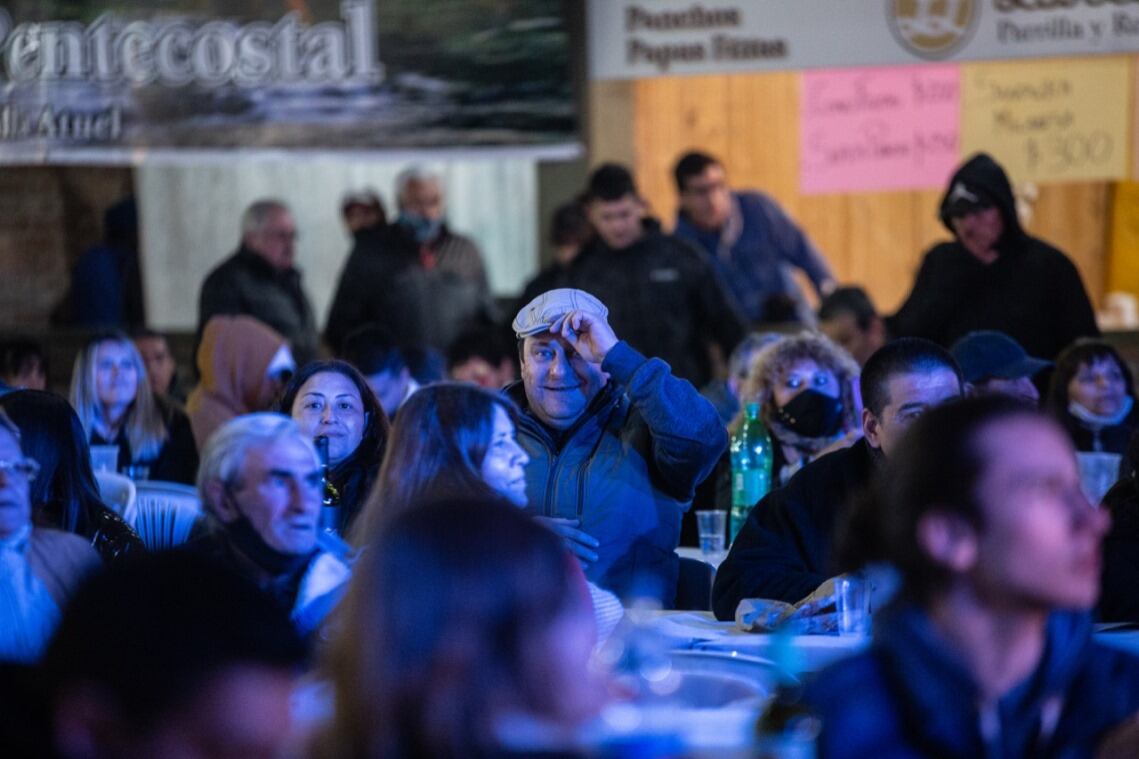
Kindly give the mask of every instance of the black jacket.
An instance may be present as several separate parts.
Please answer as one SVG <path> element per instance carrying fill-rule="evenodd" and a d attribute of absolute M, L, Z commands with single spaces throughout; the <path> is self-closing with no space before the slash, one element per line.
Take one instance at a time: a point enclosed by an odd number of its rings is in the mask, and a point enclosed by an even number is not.
<path fill-rule="evenodd" d="M 941 208 L 942 222 L 953 233 L 949 218 L 950 194 L 959 184 L 1000 209 L 1005 232 L 996 245 L 1000 256 L 991 264 L 982 263 L 957 240 L 937 244 L 926 253 L 907 301 L 886 323 L 892 336 L 921 336 L 947 347 L 969 332 L 983 329 L 1004 331 L 1020 343 L 1031 356 L 1051 359 L 1078 337 L 1099 335 L 1093 311 L 1077 269 L 1061 251 L 1027 234 L 1019 224 L 1011 186 L 1002 168 L 987 155 L 979 154 L 964 164 L 950 181 Z"/>
<path fill-rule="evenodd" d="M 1103 565 L 1099 606 L 1100 621 L 1107 622 L 1126 621 L 1139 623 L 1139 481 L 1129 475 L 1117 483 L 1104 497 L 1102 507 L 1110 510 L 1113 526 L 1103 542 Z"/>
<path fill-rule="evenodd" d="M 746 330 L 745 321 L 716 273 L 696 248 L 677 237 L 663 234 L 655 221 L 649 220 L 641 240 L 622 250 L 611 249 L 600 239 L 593 240 L 572 264 L 566 286 L 582 289 L 599 298 L 609 309 L 609 322 L 615 333 L 644 355 L 665 360 L 675 376 L 691 381 L 697 388 L 703 386 L 711 377 L 707 346 L 709 342 L 718 344 L 726 357 L 742 338 Z"/>
<path fill-rule="evenodd" d="M 189 420 L 186 414 L 172 404 L 156 397 L 169 435 L 156 457 L 148 460 L 136 458 L 133 454 L 124 428 L 114 440 L 106 440 L 97 432 L 91 432 L 90 445 L 116 444 L 120 448 L 117 466 L 120 471 L 125 467 L 132 464 L 148 466 L 147 480 L 175 482 L 191 485 L 195 484 L 199 462 L 199 457 Z"/>
<path fill-rule="evenodd" d="M 879 455 L 863 438 L 850 447 L 826 455 L 808 464 L 793 476 L 785 487 L 771 491 L 753 509 L 716 574 L 713 590 L 713 609 L 718 619 L 733 620 L 738 602 L 745 598 L 768 598 L 794 603 L 807 596 L 834 573 L 829 570 L 835 528 L 852 498 L 866 487 L 875 471 Z"/>
<path fill-rule="evenodd" d="M 357 231 L 355 242 L 343 269 L 331 304 L 324 338 L 335 354 L 341 352 L 344 339 L 356 328 L 369 324 L 377 324 L 386 328 L 404 344 L 426 346 L 444 352 L 453 339 L 470 326 L 472 320 L 490 323 L 494 315 L 480 253 L 473 242 L 444 228 L 440 240 L 433 246 L 438 260 L 433 268 L 425 268 L 420 261 L 420 246 L 402 224 L 395 223 L 382 227 L 375 227 Z"/>
<path fill-rule="evenodd" d="M 277 271 L 259 255 L 242 246 L 238 251 L 215 268 L 204 281 L 200 292 L 198 336 L 199 341 L 206 322 L 212 317 L 218 315 L 247 315 L 255 318 L 272 328 L 288 340 L 298 365 L 302 365 L 316 357 L 319 340 L 310 303 L 302 288 L 300 273 L 294 269 L 284 272 Z"/>

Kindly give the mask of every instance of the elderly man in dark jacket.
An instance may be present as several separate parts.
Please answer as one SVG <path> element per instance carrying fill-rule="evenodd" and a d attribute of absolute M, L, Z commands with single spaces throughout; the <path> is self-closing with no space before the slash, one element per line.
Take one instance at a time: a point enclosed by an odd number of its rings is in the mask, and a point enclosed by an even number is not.
<path fill-rule="evenodd" d="M 832 563 L 833 532 L 847 513 L 851 500 L 863 491 L 884 458 L 892 455 L 905 428 L 929 408 L 962 394 L 963 384 L 960 371 L 948 352 L 924 339 L 908 338 L 889 343 L 870 357 L 861 376 L 864 438 L 848 448 L 824 455 L 795 474 L 786 486 L 772 491 L 755 505 L 717 573 L 713 590 L 713 609 L 719 619 L 733 619 L 739 601 L 746 598 L 778 599 L 792 604 L 802 600 L 834 574 Z"/>
<path fill-rule="evenodd" d="M 650 597 L 669 607 L 675 602 L 679 562 L 674 552 L 679 539 L 682 513 L 689 507 L 696 485 L 706 477 L 727 445 L 727 434 L 714 407 L 688 382 L 673 377 L 667 364 L 656 358 L 647 359 L 617 337 L 606 321 L 608 309 L 594 297 L 580 290 L 560 289 L 543 293 L 520 310 L 512 325 L 521 342 L 522 380 L 505 391 L 523 408 L 517 438 L 530 457 L 526 472 L 529 506 L 565 539 L 569 548 L 582 559 L 588 579 L 623 597 Z"/>
<path fill-rule="evenodd" d="M 235 253 L 211 271 L 202 285 L 199 302 L 199 341 L 206 322 L 215 315 L 248 315 L 266 324 L 286 338 L 299 365 L 304 364 L 316 357 L 319 340 L 310 303 L 302 287 L 300 272 L 294 267 L 296 227 L 288 207 L 280 201 L 269 199 L 255 202 L 243 213 L 241 246 Z"/>

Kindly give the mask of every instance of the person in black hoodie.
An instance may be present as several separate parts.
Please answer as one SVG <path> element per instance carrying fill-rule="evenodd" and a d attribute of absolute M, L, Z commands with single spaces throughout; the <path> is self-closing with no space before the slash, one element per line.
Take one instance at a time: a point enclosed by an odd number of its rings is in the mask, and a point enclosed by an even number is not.
<path fill-rule="evenodd" d="M 967 333 L 977 330 L 997 330 L 1009 335 L 1024 347 L 1028 354 L 1050 360 L 1078 337 L 1099 335 L 1093 311 L 1077 269 L 1062 252 L 1025 232 L 1018 220 L 1012 188 L 1003 168 L 983 152 L 970 158 L 953 176 L 939 208 L 939 218 L 956 239 L 938 244 L 926 253 L 912 290 L 900 310 L 886 321 L 891 335 L 925 337 L 946 347 Z"/>
<path fill-rule="evenodd" d="M 713 590 L 713 609 L 718 619 L 731 620 L 741 599 L 764 598 L 797 603 L 836 573 L 832 561 L 833 533 L 847 514 L 851 500 L 863 492 L 884 459 L 895 453 L 901 433 L 927 409 L 963 394 L 963 381 L 959 369 L 949 353 L 928 341 L 910 338 L 891 342 L 870 357 L 860 377 L 863 404 L 862 423 L 865 437 L 851 446 L 820 457 L 800 469 L 785 486 L 771 491 L 755 505 L 716 575 Z"/>
<path fill-rule="evenodd" d="M 693 244 L 663 233 L 657 220 L 648 217 L 629 170 L 619 165 L 604 164 L 591 175 L 587 190 L 586 211 L 597 237 L 585 247 L 569 271 L 567 287 L 584 290 L 610 306 L 609 318 L 612 329 L 643 355 L 660 358 L 670 366 L 674 375 L 701 387 L 713 377 L 708 343 L 715 343 L 726 358 L 746 333 L 744 316 L 716 273 Z"/>

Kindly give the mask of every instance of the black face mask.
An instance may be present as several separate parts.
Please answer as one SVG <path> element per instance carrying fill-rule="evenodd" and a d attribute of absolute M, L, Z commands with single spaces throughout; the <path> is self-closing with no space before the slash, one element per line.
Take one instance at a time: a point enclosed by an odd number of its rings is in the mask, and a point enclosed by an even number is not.
<path fill-rule="evenodd" d="M 776 409 L 776 419 L 789 430 L 805 438 L 829 437 L 837 433 L 841 427 L 844 408 L 841 399 L 828 396 L 816 390 L 809 389 L 796 396 L 784 406 Z"/>

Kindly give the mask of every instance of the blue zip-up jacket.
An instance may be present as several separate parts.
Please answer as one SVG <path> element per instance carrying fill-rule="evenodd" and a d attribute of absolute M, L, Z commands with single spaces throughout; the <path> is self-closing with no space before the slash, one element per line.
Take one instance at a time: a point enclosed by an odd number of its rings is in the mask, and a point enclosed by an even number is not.
<path fill-rule="evenodd" d="M 823 719 L 819 748 L 820 759 L 892 759 L 900 757 L 936 757 L 970 759 L 1021 757 L 1068 758 L 1092 756 L 1105 733 L 1139 710 L 1139 659 L 1093 641 L 1090 614 L 1055 611 L 1048 620 L 1046 646 L 1036 672 L 997 702 L 992 729 L 983 732 L 976 685 L 965 665 L 933 627 L 925 613 L 912 605 L 884 611 L 869 651 L 837 663 L 820 673 L 806 688 L 805 702 Z"/>
<path fill-rule="evenodd" d="M 691 241 L 707 253 L 708 259 L 731 289 L 746 317 L 753 323 L 767 322 L 766 305 L 771 296 L 785 295 L 793 299 L 802 318 L 811 324 L 813 315 L 792 275 L 792 268 L 802 269 L 817 290 L 834 276 L 826 260 L 800 229 L 769 196 L 755 192 L 732 193 L 732 213 L 724 229 L 713 231 L 700 230 L 682 214 L 678 214 L 674 232 L 677 237 Z"/>
<path fill-rule="evenodd" d="M 656 598 L 666 607 L 674 605 L 679 565 L 675 550 L 679 540 L 682 513 L 690 506 L 696 486 L 706 478 L 727 446 L 727 434 L 714 407 L 688 382 L 674 377 L 665 361 L 645 358 L 622 340 L 610 350 L 601 366 L 611 379 L 572 427 L 559 434 L 543 425 L 529 412 L 522 381 L 509 386 L 505 391 L 524 411 L 518 430 L 518 440 L 531 459 L 526 468 L 528 506 L 536 515 L 580 519 L 580 529 L 599 540 L 598 560 L 586 568 L 586 578 L 626 599 L 637 596 Z"/>

